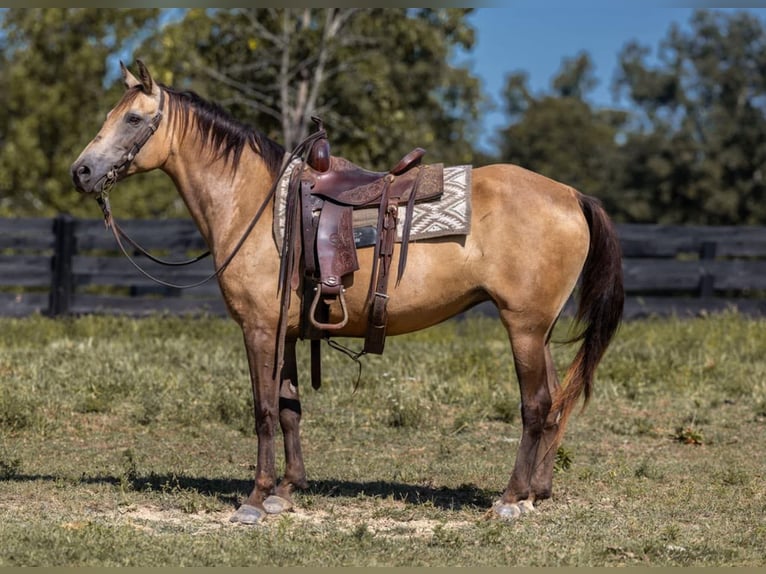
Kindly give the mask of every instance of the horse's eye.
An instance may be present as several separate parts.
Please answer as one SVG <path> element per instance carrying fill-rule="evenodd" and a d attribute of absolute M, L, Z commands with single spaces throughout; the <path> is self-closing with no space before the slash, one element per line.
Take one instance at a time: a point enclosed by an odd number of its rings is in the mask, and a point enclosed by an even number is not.
<path fill-rule="evenodd" d="M 127 115 L 125 121 L 131 126 L 137 126 L 141 124 L 142 120 L 141 116 L 132 113 Z"/>

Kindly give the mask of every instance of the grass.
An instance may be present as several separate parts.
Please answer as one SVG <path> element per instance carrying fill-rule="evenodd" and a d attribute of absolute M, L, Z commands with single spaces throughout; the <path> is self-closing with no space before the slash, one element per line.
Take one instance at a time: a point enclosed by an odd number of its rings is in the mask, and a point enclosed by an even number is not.
<path fill-rule="evenodd" d="M 324 346 L 324 385 L 315 392 L 303 378 L 303 446 L 311 488 L 297 495 L 298 510 L 254 527 L 231 525 L 227 518 L 251 489 L 256 447 L 244 350 L 236 324 L 222 319 L 84 317 L 76 319 L 0 319 L 0 566 L 441 565 L 464 566 L 764 565 L 766 551 L 766 321 L 729 313 L 694 319 L 651 319 L 623 324 L 599 371 L 591 405 L 574 415 L 557 459 L 553 499 L 540 504 L 538 512 L 511 524 L 484 519 L 484 514 L 506 484 L 520 436 L 518 393 L 506 336 L 497 321 L 475 316 L 388 341 L 385 355 L 365 357 L 361 383 L 355 391 L 356 365 Z M 562 371 L 575 348 L 554 347 L 557 364 Z M 299 360 L 308 373 L 308 348 L 300 345 Z M 566 324 L 556 334 L 564 339 Z"/>

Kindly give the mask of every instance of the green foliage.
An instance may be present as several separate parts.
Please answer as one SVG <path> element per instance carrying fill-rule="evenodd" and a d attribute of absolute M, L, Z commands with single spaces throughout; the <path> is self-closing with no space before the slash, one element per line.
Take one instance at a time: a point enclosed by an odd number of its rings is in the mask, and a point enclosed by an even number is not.
<path fill-rule="evenodd" d="M 160 82 L 182 89 L 194 89 L 206 98 L 221 103 L 237 120 L 254 125 L 290 149 L 312 127 L 310 115 L 324 116 L 335 153 L 383 170 L 417 145 L 428 148 L 430 161 L 471 162 L 473 129 L 478 118 L 479 82 L 465 67 L 449 65 L 449 57 L 458 46 L 470 49 L 475 36 L 463 9 L 215 9 L 9 9 L 0 14 L 3 47 L 0 70 L 0 215 L 49 215 L 61 212 L 98 217 L 96 203 L 75 193 L 68 168 L 97 130 L 123 90 L 118 73 L 117 58 L 131 62 L 135 54 L 145 59 Z M 126 179 L 111 197 L 114 210 L 123 217 L 183 216 L 187 211 L 168 178 L 159 172 Z"/>
<path fill-rule="evenodd" d="M 505 90 L 506 106 L 512 123 L 499 134 L 500 160 L 517 164 L 567 184 L 604 200 L 610 213 L 619 213 L 615 206 L 620 202 L 619 189 L 614 184 L 620 169 L 616 139 L 619 130 L 626 120 L 626 113 L 608 110 L 595 110 L 584 99 L 595 84 L 590 58 L 585 53 L 575 59 L 566 61 L 558 75 L 552 80 L 553 92 L 549 95 L 534 96 L 529 91 L 525 74 L 519 73 L 508 76 Z"/>
<path fill-rule="evenodd" d="M 697 10 L 686 27 L 674 23 L 654 51 L 636 41 L 627 42 L 618 57 L 619 70 L 614 80 L 614 93 L 623 103 L 621 110 L 595 108 L 587 102 L 588 93 L 596 84 L 588 54 L 565 60 L 548 93 L 530 94 L 523 71 L 508 75 L 504 97 L 510 124 L 499 132 L 500 159 L 522 165 L 601 198 L 615 219 L 630 222 L 716 224 L 763 224 L 766 220 L 766 187 L 761 169 L 766 159 L 766 81 L 764 77 L 766 29 L 763 19 L 751 14 Z"/>
<path fill-rule="evenodd" d="M 559 446 L 557 450 L 554 465 L 554 471 L 558 473 L 564 472 L 570 469 L 572 465 L 573 461 L 573 455 L 568 449 L 563 446 Z"/>
<path fill-rule="evenodd" d="M 48 8 L 44 9 L 9 9 L 0 16 L 5 45 L 0 65 L 0 153 L 0 215 L 50 215 L 60 212 L 96 216 L 95 204 L 75 194 L 69 174 L 69 168 L 79 152 L 96 132 L 118 92 L 104 89 L 107 58 L 146 26 L 151 26 L 158 14 L 157 9 L 105 9 Z"/>
<path fill-rule="evenodd" d="M 313 128 L 310 115 L 322 116 L 336 154 L 352 158 L 355 162 L 379 169 L 387 168 L 418 144 L 428 150 L 430 161 L 471 162 L 473 129 L 478 118 L 479 82 L 466 68 L 449 64 L 449 58 L 456 47 L 471 48 L 475 33 L 465 20 L 466 9 L 277 9 L 251 8 L 227 10 L 188 9 L 183 18 L 164 29 L 162 35 L 150 37 L 142 48 L 142 54 L 162 70 L 159 77 L 193 89 L 225 105 L 238 119 L 252 124 L 290 149 Z"/>
<path fill-rule="evenodd" d="M 701 445 L 705 442 L 702 432 L 693 426 L 680 426 L 676 427 L 674 436 L 677 441 L 684 444 L 697 445 Z"/>
<path fill-rule="evenodd" d="M 635 104 L 638 111 L 624 146 L 626 171 L 623 184 L 628 212 L 636 220 L 670 223 L 689 222 L 712 224 L 757 224 L 766 222 L 766 186 L 760 173 L 766 157 L 766 123 L 764 101 L 766 94 L 766 80 L 760 71 L 766 62 L 762 47 L 766 38 L 766 28 L 762 19 L 750 14 L 696 11 L 686 30 L 677 25 L 672 26 L 657 52 L 658 63 L 652 63 L 650 49 L 635 42 L 628 43 L 619 56 L 621 70 L 615 85 Z"/>

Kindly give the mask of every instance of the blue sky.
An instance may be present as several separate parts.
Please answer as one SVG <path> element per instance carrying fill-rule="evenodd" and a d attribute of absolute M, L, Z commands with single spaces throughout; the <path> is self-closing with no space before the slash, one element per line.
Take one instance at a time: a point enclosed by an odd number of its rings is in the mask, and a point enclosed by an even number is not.
<path fill-rule="evenodd" d="M 533 92 L 547 91 L 554 75 L 559 71 L 563 58 L 572 57 L 583 51 L 588 52 L 594 64 L 599 83 L 589 99 L 594 105 L 605 106 L 619 105 L 612 98 L 610 89 L 620 50 L 630 40 L 635 40 L 656 50 L 660 42 L 667 34 L 673 21 L 686 27 L 694 11 L 693 5 L 703 4 L 690 2 L 687 7 L 662 7 L 657 0 L 630 1 L 584 0 L 573 1 L 555 0 L 515 0 L 510 8 L 478 8 L 469 20 L 477 30 L 477 44 L 471 52 L 457 61 L 469 61 L 473 70 L 482 79 L 485 92 L 499 104 L 506 74 L 515 71 L 525 71 L 529 78 L 529 85 Z M 500 110 L 487 114 L 481 146 L 488 149 L 493 129 L 505 122 Z M 766 9 L 747 9 L 752 13 L 766 17 Z"/>

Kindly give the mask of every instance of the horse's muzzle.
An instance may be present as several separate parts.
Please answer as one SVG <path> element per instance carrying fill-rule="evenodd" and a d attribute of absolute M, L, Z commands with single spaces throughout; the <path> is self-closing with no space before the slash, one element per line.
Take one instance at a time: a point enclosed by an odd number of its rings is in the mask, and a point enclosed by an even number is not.
<path fill-rule="evenodd" d="M 113 167 L 100 177 L 94 176 L 93 171 L 86 162 L 79 161 L 72 165 L 71 172 L 72 180 L 75 187 L 79 192 L 89 194 L 96 193 L 100 194 L 108 192 L 118 179 L 119 168 Z"/>
<path fill-rule="evenodd" d="M 71 175 L 74 186 L 80 193 L 93 193 L 92 178 L 92 172 L 89 166 L 83 162 L 75 162 L 71 168 Z"/>

